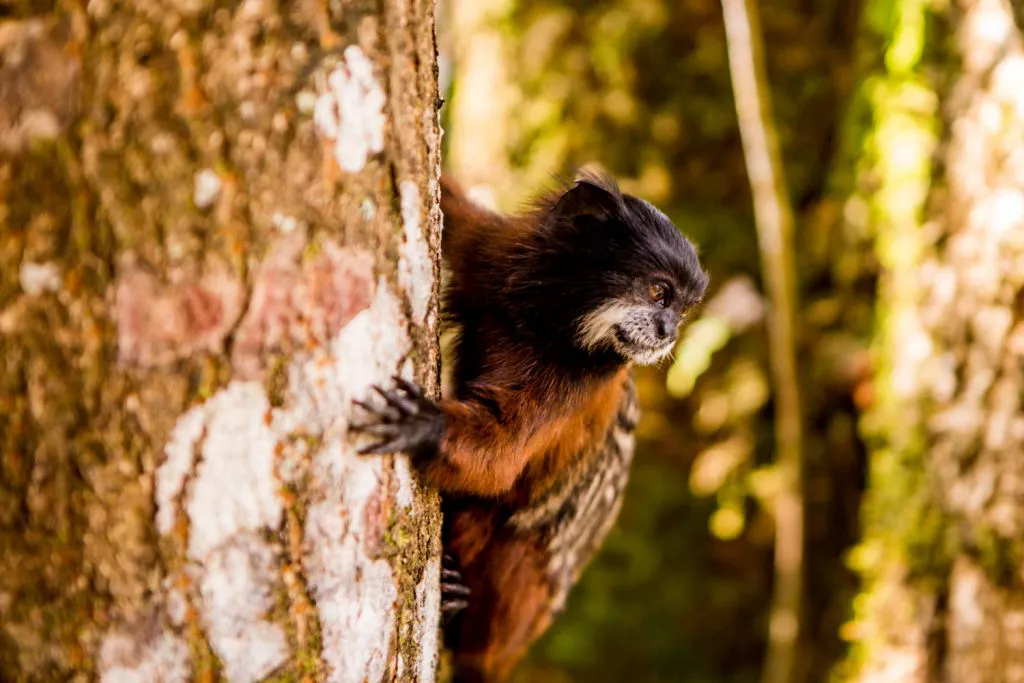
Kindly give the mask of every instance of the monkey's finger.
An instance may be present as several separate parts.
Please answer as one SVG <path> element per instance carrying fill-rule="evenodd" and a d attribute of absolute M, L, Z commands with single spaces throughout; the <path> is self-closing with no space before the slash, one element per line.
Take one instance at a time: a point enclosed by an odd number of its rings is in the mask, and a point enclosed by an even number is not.
<path fill-rule="evenodd" d="M 399 451 L 400 449 L 395 447 L 395 439 L 388 438 L 361 448 L 356 452 L 360 455 L 381 454 L 391 454 Z"/>
<path fill-rule="evenodd" d="M 471 595 L 471 591 L 469 587 L 462 584 L 454 583 L 441 583 L 441 587 L 442 595 L 449 596 L 454 596 L 465 597 Z"/>
<path fill-rule="evenodd" d="M 390 444 L 390 448 L 393 448 L 392 452 L 400 452 L 414 455 L 417 447 L 417 441 L 414 437 L 404 433 L 397 433 L 394 437 Z"/>
<path fill-rule="evenodd" d="M 448 601 L 442 601 L 441 608 L 442 613 L 450 615 L 460 611 L 468 607 L 469 605 L 468 601 L 462 600 L 452 600 Z"/>
<path fill-rule="evenodd" d="M 348 426 L 349 431 L 358 432 L 363 432 L 369 429 L 374 423 L 350 423 Z"/>
<path fill-rule="evenodd" d="M 441 574 L 442 580 L 446 579 L 450 579 L 461 582 L 462 578 L 461 573 L 457 570 L 449 568 L 442 567 Z"/>
<path fill-rule="evenodd" d="M 368 403 L 361 400 L 356 399 L 352 401 L 355 405 L 368 412 L 376 414 L 378 412 L 378 408 Z"/>
<path fill-rule="evenodd" d="M 368 423 L 364 424 L 351 424 L 349 427 L 350 430 L 382 437 L 386 436 L 393 438 L 397 436 L 395 425 L 384 423 Z"/>
<path fill-rule="evenodd" d="M 387 422 L 396 422 L 403 416 L 396 410 L 388 406 L 376 406 L 360 400 L 354 400 L 353 403 L 369 413 Z"/>
<path fill-rule="evenodd" d="M 357 405 L 360 409 L 365 411 L 376 418 L 383 420 L 393 421 L 393 411 L 391 411 L 386 407 L 380 407 L 380 405 L 375 405 L 362 400 L 353 400 L 352 402 Z"/>
<path fill-rule="evenodd" d="M 390 391 L 374 386 L 374 388 L 384 399 L 389 405 L 397 409 L 402 413 L 406 415 L 410 415 L 415 414 L 418 410 L 417 405 L 412 401 L 394 392 Z"/>
<path fill-rule="evenodd" d="M 417 385 L 398 376 L 394 376 L 393 380 L 403 391 L 417 399 L 423 399 L 424 395 L 422 389 Z"/>

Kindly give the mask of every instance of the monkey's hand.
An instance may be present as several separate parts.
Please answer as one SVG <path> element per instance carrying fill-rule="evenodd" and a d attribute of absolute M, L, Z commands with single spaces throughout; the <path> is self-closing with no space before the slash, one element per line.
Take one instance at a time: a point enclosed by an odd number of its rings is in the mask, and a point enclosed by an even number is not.
<path fill-rule="evenodd" d="M 434 402 L 426 396 L 418 386 L 399 377 L 394 377 L 396 390 L 387 390 L 377 386 L 372 387 L 384 400 L 385 404 L 380 406 L 361 401 L 354 402 L 371 416 L 370 421 L 351 425 L 350 429 L 379 437 L 378 441 L 360 449 L 359 454 L 377 454 L 406 452 L 416 461 L 436 455 L 444 424 L 444 415 Z"/>

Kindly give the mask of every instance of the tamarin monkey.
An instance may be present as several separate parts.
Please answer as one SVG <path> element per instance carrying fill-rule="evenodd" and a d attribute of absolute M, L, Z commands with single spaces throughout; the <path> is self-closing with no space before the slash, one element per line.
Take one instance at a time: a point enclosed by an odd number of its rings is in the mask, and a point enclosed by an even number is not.
<path fill-rule="evenodd" d="M 456 683 L 498 683 L 506 679 L 529 645 L 547 629 L 618 514 L 632 456 L 638 410 L 629 366 L 656 363 L 672 351 L 680 322 L 703 297 L 708 281 L 694 248 L 665 215 L 645 201 L 621 192 L 612 178 L 598 171 L 583 171 L 566 190 L 541 199 L 533 210 L 518 216 L 499 215 L 469 201 L 452 179 L 442 178 L 443 258 L 449 276 L 443 302 L 446 324 L 457 326 L 453 395 L 435 403 L 413 384 L 397 378 L 394 391 L 376 387 L 384 403 L 358 402 L 371 417 L 356 429 L 379 437 L 361 453 L 408 453 L 425 482 L 442 491 L 444 566 L 442 591 L 445 609 L 463 609 L 446 620 L 445 640 L 453 655 Z"/>

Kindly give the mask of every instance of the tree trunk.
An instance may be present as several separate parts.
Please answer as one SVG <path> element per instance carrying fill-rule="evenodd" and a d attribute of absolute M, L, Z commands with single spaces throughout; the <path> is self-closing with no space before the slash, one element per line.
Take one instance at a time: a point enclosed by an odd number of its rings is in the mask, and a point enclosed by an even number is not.
<path fill-rule="evenodd" d="M 438 650 L 440 518 L 435 494 L 420 488 L 405 458 L 360 458 L 348 433 L 353 401 L 400 373 L 436 392 L 438 368 L 439 139 L 433 1 L 147 2 L 68 2 L 47 15 L 26 16 L 0 25 L 0 515 L 0 680 L 225 680 L 434 681 Z"/>
<path fill-rule="evenodd" d="M 907 65 L 907 45 L 925 46 L 924 59 L 955 73 L 936 93 L 944 124 L 938 139 L 941 162 L 934 167 L 922 224 L 914 216 L 916 197 L 926 197 L 916 180 L 915 159 L 930 157 L 930 120 L 934 97 L 910 77 L 902 84 L 904 119 L 890 128 L 890 178 L 882 178 L 882 195 L 902 199 L 903 215 L 892 214 L 878 228 L 887 274 L 879 406 L 870 421 L 881 446 L 873 456 L 865 543 L 854 556 L 869 580 L 851 633 L 858 639 L 859 680 L 892 682 L 1011 683 L 1024 681 L 1024 311 L 1024 205 L 1021 142 L 1024 138 L 1024 104 L 1021 83 L 1024 54 L 1008 0 L 959 0 L 946 12 L 929 3 L 908 3 L 907 17 L 919 16 L 902 28 L 903 55 L 891 53 L 887 65 Z"/>

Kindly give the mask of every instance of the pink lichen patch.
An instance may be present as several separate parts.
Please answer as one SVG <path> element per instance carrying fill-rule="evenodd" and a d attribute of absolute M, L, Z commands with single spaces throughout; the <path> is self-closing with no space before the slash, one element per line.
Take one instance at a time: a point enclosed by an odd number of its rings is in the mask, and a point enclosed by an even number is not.
<path fill-rule="evenodd" d="M 263 350 L 280 347 L 291 334 L 290 330 L 298 314 L 292 305 L 293 292 L 298 288 L 302 275 L 297 265 L 306 239 L 301 234 L 292 234 L 278 241 L 263 261 L 257 274 L 248 310 L 236 334 L 232 362 L 240 377 L 248 379 L 258 376 L 261 366 L 260 357 Z"/>
<path fill-rule="evenodd" d="M 265 365 L 264 358 L 269 352 L 309 348 L 325 344 L 339 332 L 355 315 L 369 306 L 375 291 L 372 257 L 368 251 L 325 243 L 317 254 L 302 262 L 301 253 L 305 243 L 305 236 L 295 233 L 281 238 L 264 261 L 256 277 L 250 306 L 238 330 L 232 360 L 235 371 L 242 379 L 258 379 Z"/>
<path fill-rule="evenodd" d="M 391 514 L 392 505 L 391 500 L 383 495 L 388 486 L 384 485 L 378 493 L 367 498 L 363 513 L 364 545 L 372 551 L 383 552 L 385 543 L 385 534 Z"/>
<path fill-rule="evenodd" d="M 323 252 L 311 261 L 304 283 L 305 291 L 299 291 L 305 295 L 308 306 L 303 307 L 314 341 L 322 343 L 328 341 L 360 311 L 369 306 L 374 294 L 374 284 L 372 266 L 372 258 L 368 252 L 326 244 Z"/>
<path fill-rule="evenodd" d="M 118 278 L 115 307 L 118 335 L 119 362 L 144 367 L 161 367 L 200 352 L 222 353 L 224 340 L 241 313 L 243 287 L 235 277 L 223 272 L 208 273 L 197 280 L 166 284 L 154 274 L 133 265 L 122 270 Z"/>

